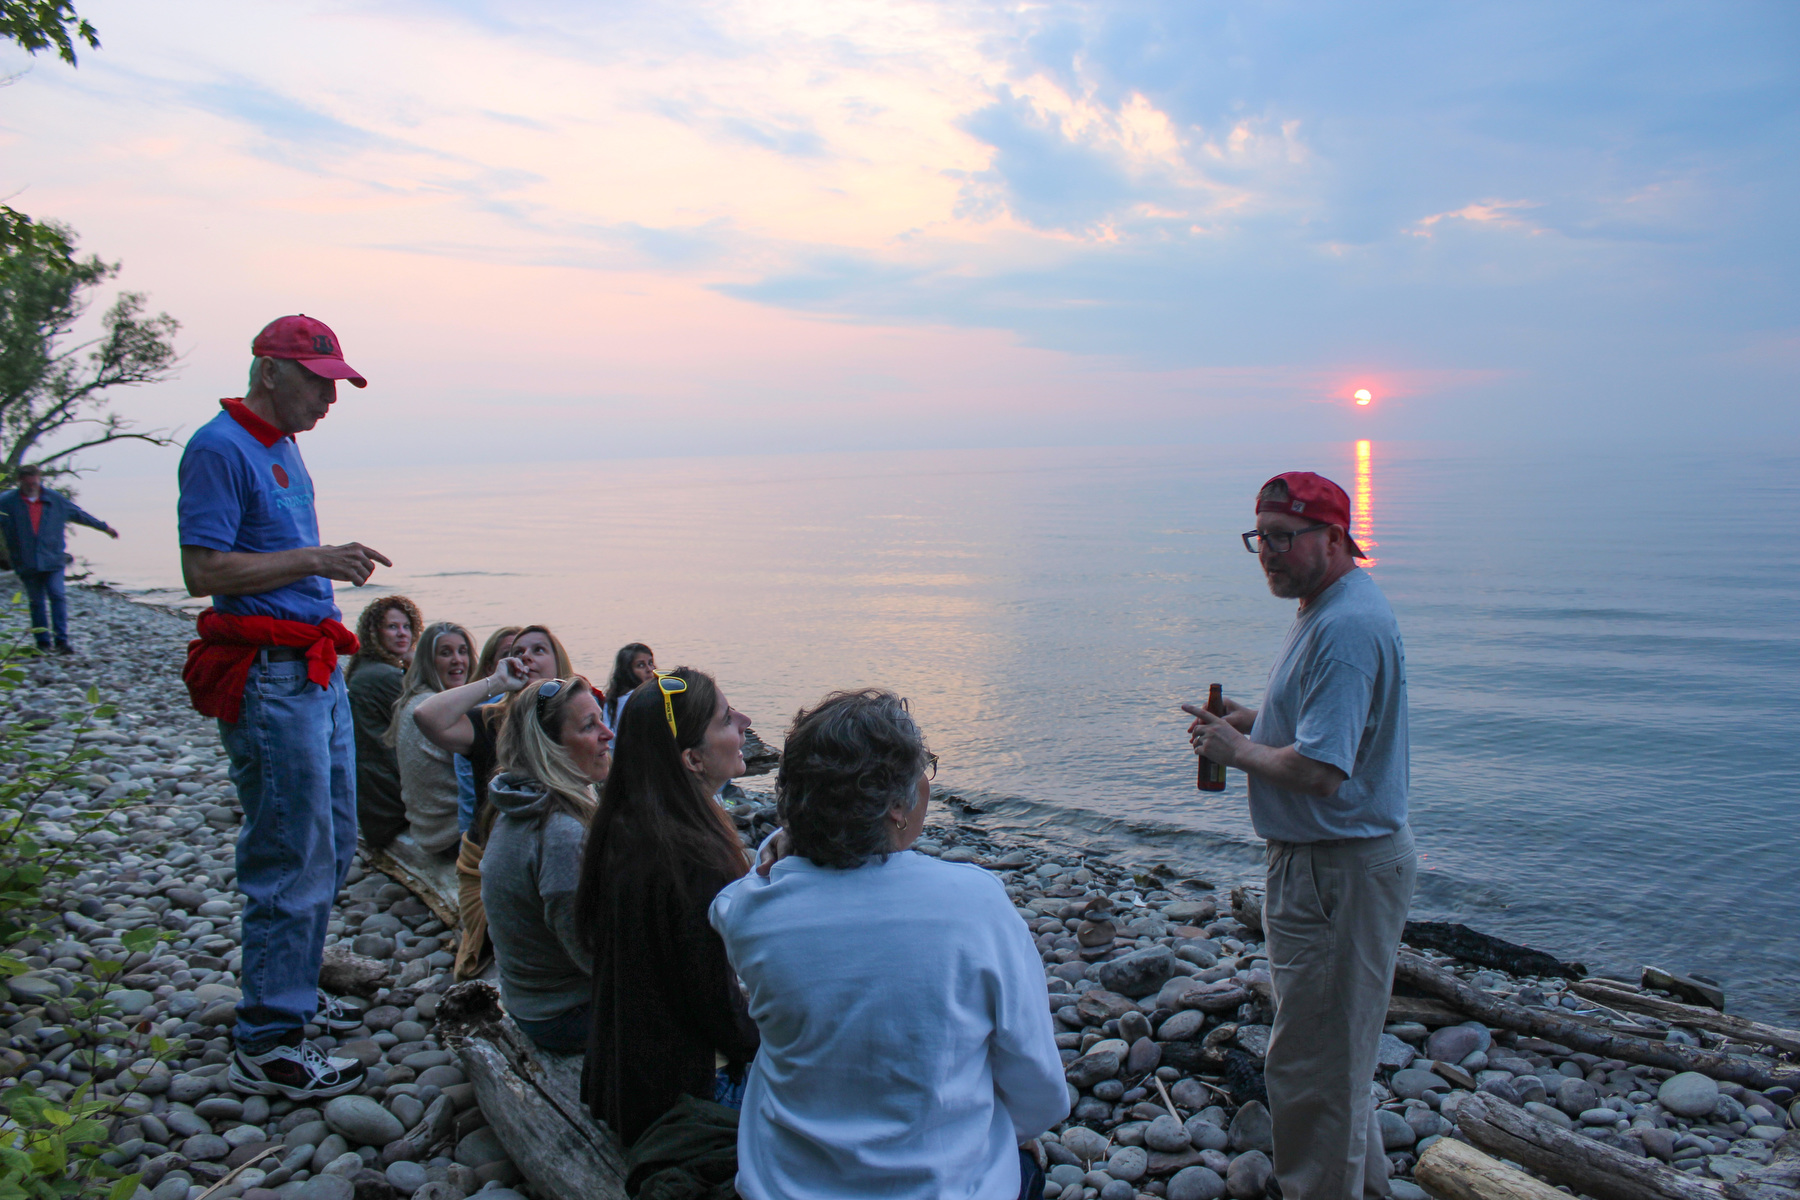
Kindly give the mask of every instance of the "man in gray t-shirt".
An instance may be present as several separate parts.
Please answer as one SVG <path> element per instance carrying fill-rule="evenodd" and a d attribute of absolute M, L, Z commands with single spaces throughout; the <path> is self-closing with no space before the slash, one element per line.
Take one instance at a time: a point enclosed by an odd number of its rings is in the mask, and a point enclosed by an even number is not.
<path fill-rule="evenodd" d="M 1256 528 L 1243 539 L 1257 555 L 1273 595 L 1299 601 L 1299 611 L 1269 677 L 1262 708 L 1256 711 L 1228 700 L 1223 718 L 1190 704 L 1190 735 L 1198 755 L 1246 771 L 1252 824 L 1268 845 L 1264 923 L 1274 988 L 1275 1018 L 1264 1070 L 1273 1122 L 1275 1172 L 1289 1200 L 1360 1200 L 1389 1194 L 1382 1137 L 1370 1094 L 1398 945 L 1415 883 L 1415 854 L 1407 817 L 1409 752 L 1404 648 L 1392 610 L 1374 581 L 1354 563 L 1363 554 L 1349 535 L 1349 499 L 1336 484 L 1310 472 L 1289 472 L 1269 480 L 1258 494 Z"/>

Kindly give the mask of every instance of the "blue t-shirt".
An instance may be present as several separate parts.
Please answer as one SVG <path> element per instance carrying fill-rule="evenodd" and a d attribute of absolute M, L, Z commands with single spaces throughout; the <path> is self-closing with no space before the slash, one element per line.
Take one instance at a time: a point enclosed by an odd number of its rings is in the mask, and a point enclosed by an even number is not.
<path fill-rule="evenodd" d="M 179 466 L 179 544 L 228 552 L 265 553 L 320 545 L 312 483 L 294 438 L 285 435 L 267 446 L 227 411 L 221 412 L 191 436 Z M 268 592 L 241 596 L 214 596 L 214 606 L 223 612 L 242 615 L 262 615 L 312 624 L 341 617 L 331 582 L 322 576 L 309 576 Z"/>
<path fill-rule="evenodd" d="M 1408 821 L 1409 735 L 1404 645 L 1392 609 L 1372 577 L 1354 568 L 1301 610 L 1271 671 L 1265 696 L 1249 737 L 1253 743 L 1278 747 L 1293 746 L 1302 756 L 1337 767 L 1348 776 L 1331 799 L 1290 791 L 1252 774 L 1248 775 L 1249 810 L 1256 833 L 1263 838 L 1296 843 L 1380 836 L 1400 830 Z"/>

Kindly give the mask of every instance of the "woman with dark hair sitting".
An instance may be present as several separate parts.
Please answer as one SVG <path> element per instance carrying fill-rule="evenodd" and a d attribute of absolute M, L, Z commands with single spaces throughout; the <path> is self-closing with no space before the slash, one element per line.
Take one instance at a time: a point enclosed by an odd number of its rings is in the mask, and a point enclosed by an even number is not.
<path fill-rule="evenodd" d="M 594 1116 L 609 1125 L 627 1148 L 675 1107 L 726 1130 L 728 1147 L 735 1139 L 735 1112 L 718 1108 L 756 1052 L 758 1037 L 718 935 L 707 922 L 707 908 L 722 886 L 743 875 L 748 861 L 733 824 L 712 798 L 723 782 L 743 772 L 742 741 L 749 720 L 732 708 L 709 675 L 680 667 L 635 690 L 622 710 L 614 757 L 585 850 L 578 913 L 593 950 L 592 1032 L 584 1078 L 584 1097 Z M 627 1186 L 636 1195 L 641 1179 Z"/>
<path fill-rule="evenodd" d="M 602 707 L 602 718 L 610 729 L 617 730 L 619 714 L 625 700 L 634 689 L 655 676 L 654 651 L 644 643 L 634 642 L 621 647 L 616 653 L 611 676 L 606 688 L 607 699 Z"/>
<path fill-rule="evenodd" d="M 501 993 L 509 1014 L 534 1043 L 547 1050 L 572 1054 L 584 1050 L 588 1034 L 591 955 L 579 931 L 575 900 L 581 874 L 582 845 L 596 808 L 595 785 L 606 780 L 612 736 L 600 719 L 598 700 L 587 680 L 579 676 L 530 685 L 509 699 L 498 746 L 500 769 L 486 789 L 493 818 L 481 861 L 481 897 L 500 975 Z"/>
<path fill-rule="evenodd" d="M 743 1096 L 736 1189 L 747 1200 L 792 1200 L 843 1196 L 1008 1198 L 1041 1193 L 1042 1177 L 1032 1156 L 1017 1147 L 1067 1116 L 1069 1102 L 1038 952 L 1000 882 L 985 870 L 909 852 L 925 821 L 935 761 L 901 700 L 889 692 L 836 693 L 799 716 L 788 733 L 776 785 L 778 811 L 792 851 L 764 875 L 749 874 L 721 891 L 710 913 L 745 988 L 763 1039 Z"/>
<path fill-rule="evenodd" d="M 374 848 L 384 847 L 407 826 L 395 750 L 384 741 L 390 726 L 393 709 L 403 690 L 403 679 L 423 627 L 420 611 L 408 597 L 396 595 L 378 598 L 367 605 L 357 620 L 358 651 L 345 670 L 354 734 L 357 772 L 356 793 L 358 824 L 363 838 Z"/>

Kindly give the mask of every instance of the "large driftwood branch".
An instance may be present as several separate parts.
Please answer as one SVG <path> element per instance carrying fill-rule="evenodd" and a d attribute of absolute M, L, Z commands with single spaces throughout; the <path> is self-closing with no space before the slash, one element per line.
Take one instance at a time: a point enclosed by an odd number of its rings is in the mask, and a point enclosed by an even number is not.
<path fill-rule="evenodd" d="M 1576 979 L 1587 975 L 1586 967 L 1579 963 L 1565 963 L 1547 953 L 1485 934 L 1458 923 L 1407 921 L 1404 927 L 1402 941 L 1413 948 L 1437 950 L 1478 966 L 1497 969 L 1515 976 L 1550 976 Z"/>
<path fill-rule="evenodd" d="M 1791 1130 L 1776 1143 L 1775 1153 L 1769 1164 L 1746 1173 L 1737 1180 L 1726 1185 L 1726 1196 L 1732 1200 L 1791 1200 L 1800 1195 L 1800 1131 Z"/>
<path fill-rule="evenodd" d="M 419 897 L 439 920 L 452 929 L 460 928 L 460 887 L 453 860 L 429 853 L 403 833 L 381 849 L 373 849 L 365 842 L 358 842 L 364 858 L 371 868 L 391 877 Z"/>
<path fill-rule="evenodd" d="M 1785 1051 L 1800 1052 L 1800 1032 L 1721 1013 L 1711 1008 L 1680 1003 L 1592 978 L 1571 984 L 1571 990 L 1583 997 L 1611 1007 L 1627 1009 L 1647 1014 L 1669 1022 L 1706 1030 L 1746 1043 L 1772 1046 Z"/>
<path fill-rule="evenodd" d="M 1723 1200 L 1725 1186 L 1715 1180 L 1703 1179 L 1564 1130 L 1488 1094 L 1476 1092 L 1456 1109 L 1456 1125 L 1476 1146 L 1538 1172 L 1598 1200 Z"/>
<path fill-rule="evenodd" d="M 1444 1137 L 1434 1142 L 1419 1159 L 1413 1175 L 1418 1185 L 1440 1200 L 1568 1200 L 1566 1194 L 1454 1138 Z"/>
<path fill-rule="evenodd" d="M 1800 1068 L 1768 1068 L 1747 1059 L 1693 1047 L 1650 1041 L 1559 1017 L 1546 1009 L 1529 1008 L 1502 1001 L 1460 981 L 1451 973 L 1403 951 L 1397 958 L 1396 978 L 1448 1002 L 1484 1022 L 1553 1041 L 1580 1051 L 1680 1072 L 1692 1071 L 1762 1090 L 1778 1085 L 1800 1089 Z"/>
<path fill-rule="evenodd" d="M 550 1055 L 532 1046 L 500 1008 L 497 991 L 489 984 L 473 981 L 452 986 L 439 1009 L 438 1027 L 448 1046 L 455 1050 L 475 1089 L 477 1100 L 511 1158 L 541 1196 L 557 1200 L 625 1200 L 626 1166 L 614 1135 L 602 1124 L 591 1119 L 579 1096 L 580 1056 Z"/>

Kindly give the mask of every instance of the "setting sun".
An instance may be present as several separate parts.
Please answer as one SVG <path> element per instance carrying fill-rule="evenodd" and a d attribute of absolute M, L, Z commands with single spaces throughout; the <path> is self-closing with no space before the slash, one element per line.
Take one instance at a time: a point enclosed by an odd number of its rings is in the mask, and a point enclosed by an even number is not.
<path fill-rule="evenodd" d="M 1353 397 L 1358 405 L 1369 405 L 1372 399 L 1372 394 L 1367 388 L 1354 391 Z"/>

